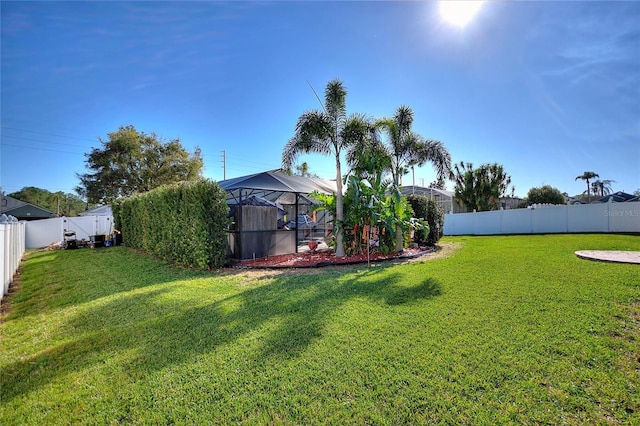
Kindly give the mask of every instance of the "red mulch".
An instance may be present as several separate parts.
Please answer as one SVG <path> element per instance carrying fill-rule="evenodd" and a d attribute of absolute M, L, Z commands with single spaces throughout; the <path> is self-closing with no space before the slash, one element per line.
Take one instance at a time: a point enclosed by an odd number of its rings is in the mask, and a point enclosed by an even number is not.
<path fill-rule="evenodd" d="M 239 267 L 258 268 L 302 268 L 363 263 L 367 263 L 367 254 L 336 257 L 333 251 L 328 250 L 314 252 L 310 251 L 265 257 L 253 260 L 252 259 L 235 262 L 233 266 Z M 401 253 L 392 253 L 388 254 L 378 253 L 371 253 L 369 257 L 369 262 L 377 262 L 389 260 L 406 259 L 414 258 L 433 251 L 433 248 L 422 248 L 420 249 L 406 249 Z"/>

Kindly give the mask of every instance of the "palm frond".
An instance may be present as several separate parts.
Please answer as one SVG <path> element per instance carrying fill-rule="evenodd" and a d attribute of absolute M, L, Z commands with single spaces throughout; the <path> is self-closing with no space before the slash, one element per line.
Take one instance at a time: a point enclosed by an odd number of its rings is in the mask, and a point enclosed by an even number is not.
<path fill-rule="evenodd" d="M 439 179 L 451 178 L 453 173 L 451 167 L 451 157 L 449 152 L 441 141 L 428 139 L 422 142 L 422 148 L 420 154 L 419 152 L 422 161 L 422 165 L 428 162 L 431 163 L 436 171 L 437 177 Z"/>
<path fill-rule="evenodd" d="M 323 154 L 331 153 L 331 141 L 334 137 L 334 125 L 330 117 L 326 114 L 322 112 L 314 110 L 303 113 L 299 118 L 296 127 L 296 137 L 300 139 L 299 148 L 305 152 L 315 152 Z"/>
<path fill-rule="evenodd" d="M 332 145 L 331 141 L 333 134 L 333 128 L 330 118 L 323 112 L 315 110 L 311 110 L 304 113 L 300 116 L 296 125 L 296 131 L 294 135 L 286 144 L 283 150 L 282 157 L 282 167 L 289 170 L 300 154 L 311 153 L 317 153 L 325 155 L 332 153 Z"/>
<path fill-rule="evenodd" d="M 327 114 L 336 119 L 346 116 L 346 99 L 347 91 L 342 82 L 338 79 L 334 79 L 327 84 L 325 91 L 325 107 Z"/>
<path fill-rule="evenodd" d="M 402 132 L 406 132 L 410 131 L 412 125 L 414 120 L 414 116 L 413 112 L 411 108 L 405 105 L 401 105 L 397 110 L 394 116 L 394 120 L 396 124 L 401 131 Z"/>
<path fill-rule="evenodd" d="M 364 114 L 353 114 L 345 118 L 339 130 L 339 134 L 340 148 L 343 149 L 359 143 L 363 143 L 372 135 L 372 121 Z"/>

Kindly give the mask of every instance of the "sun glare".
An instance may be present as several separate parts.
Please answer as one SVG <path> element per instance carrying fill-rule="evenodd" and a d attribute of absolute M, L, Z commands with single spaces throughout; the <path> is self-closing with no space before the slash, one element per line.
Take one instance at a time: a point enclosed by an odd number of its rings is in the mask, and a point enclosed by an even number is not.
<path fill-rule="evenodd" d="M 463 27 L 475 16 L 481 7 L 483 2 L 481 1 L 453 0 L 440 1 L 439 9 L 442 19 L 451 24 L 456 26 Z"/>

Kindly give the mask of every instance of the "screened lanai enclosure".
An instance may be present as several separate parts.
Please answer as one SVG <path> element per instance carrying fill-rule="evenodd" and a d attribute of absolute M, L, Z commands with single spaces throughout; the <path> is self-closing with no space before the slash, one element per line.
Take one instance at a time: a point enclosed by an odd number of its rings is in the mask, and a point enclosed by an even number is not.
<path fill-rule="evenodd" d="M 332 219 L 324 210 L 314 211 L 313 207 L 320 203 L 310 195 L 315 192 L 323 194 L 333 194 L 337 191 L 335 182 L 322 179 L 288 175 L 280 170 L 273 170 L 217 182 L 227 193 L 227 203 L 230 207 L 231 225 L 228 231 L 228 257 L 238 260 L 242 260 L 298 252 L 299 247 L 311 241 L 322 242 L 332 233 Z"/>

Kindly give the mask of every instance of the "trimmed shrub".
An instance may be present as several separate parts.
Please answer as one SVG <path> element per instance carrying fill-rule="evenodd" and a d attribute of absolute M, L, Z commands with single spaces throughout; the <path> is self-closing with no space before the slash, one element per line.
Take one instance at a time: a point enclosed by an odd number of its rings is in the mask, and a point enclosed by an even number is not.
<path fill-rule="evenodd" d="M 414 239 L 418 244 L 435 245 L 442 236 L 443 235 L 444 219 L 444 212 L 443 210 L 436 201 L 430 200 L 425 195 L 416 195 L 412 194 L 407 196 L 408 201 L 412 207 L 417 218 L 425 220 L 429 226 L 429 231 L 427 235 L 422 231 L 416 231 Z"/>
<path fill-rule="evenodd" d="M 226 193 L 214 181 L 202 180 L 185 182 L 161 187 L 143 194 L 139 194 L 120 200 L 113 204 L 114 219 L 116 227 L 121 230 L 124 240 L 128 246 L 138 248 L 158 256 L 163 259 L 185 265 L 204 269 L 222 267 L 226 262 L 228 214 L 229 209 L 226 203 Z"/>

